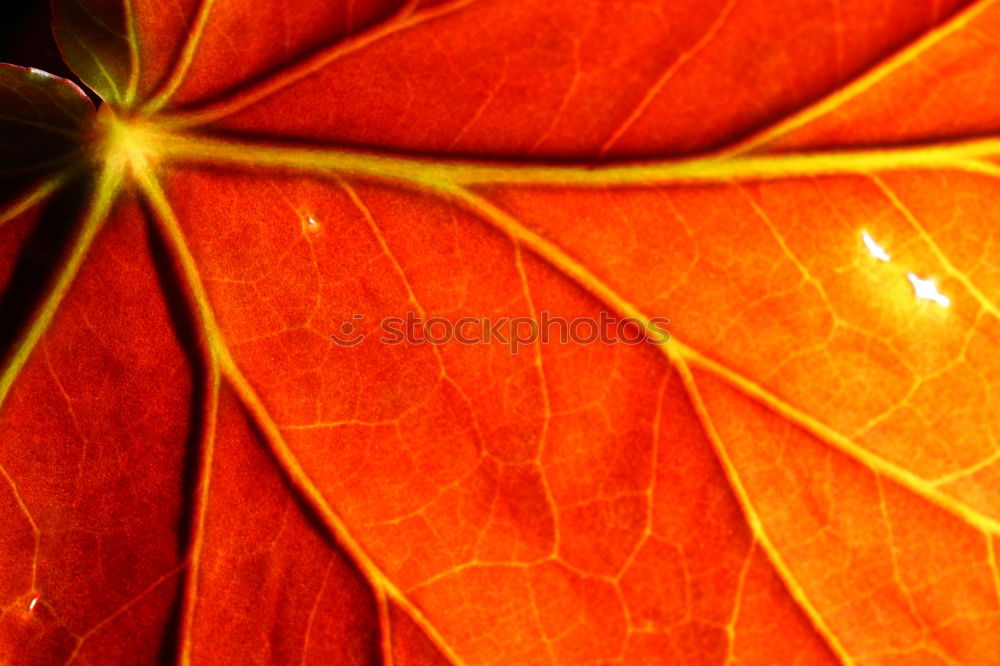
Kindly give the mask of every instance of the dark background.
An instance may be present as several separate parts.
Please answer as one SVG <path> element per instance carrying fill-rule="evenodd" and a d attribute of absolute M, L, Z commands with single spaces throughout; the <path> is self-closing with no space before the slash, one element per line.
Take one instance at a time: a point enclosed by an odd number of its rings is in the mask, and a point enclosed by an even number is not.
<path fill-rule="evenodd" d="M 5 289 L 0 288 L 0 365 L 5 362 L 22 334 L 31 315 L 39 305 L 53 276 L 64 258 L 67 244 L 75 226 L 86 192 L 84 177 L 64 189 L 43 206 L 36 220 L 23 231 L 24 224 L 1 229 L 9 237 L 0 239 L 0 270 L 10 275 Z M 51 14 L 48 0 L 0 0 L 0 62 L 35 68 L 70 79 L 83 87 L 62 61 L 51 32 Z M 21 196 L 35 182 L 38 174 L 30 172 L 24 174 L 0 175 L 0 209 Z M 23 236 L 23 242 L 11 242 L 8 238 Z M 11 248 L 16 248 L 16 255 L 10 256 Z M 0 131 L 10 131 L 7 126 Z"/>
<path fill-rule="evenodd" d="M 62 60 L 52 35 L 50 5 L 48 0 L 6 0 L 0 3 L 0 62 L 35 68 L 73 80 L 79 85 L 79 80 L 73 76 Z"/>

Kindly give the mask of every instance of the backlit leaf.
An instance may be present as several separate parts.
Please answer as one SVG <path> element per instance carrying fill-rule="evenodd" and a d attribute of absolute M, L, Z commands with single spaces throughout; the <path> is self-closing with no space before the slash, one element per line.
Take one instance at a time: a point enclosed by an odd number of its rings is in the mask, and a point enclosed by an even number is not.
<path fill-rule="evenodd" d="M 74 83 L 19 66 L 0 65 L 0 314 L 6 354 L 0 377 L 0 662 L 35 664 L 654 664 L 999 664 L 1000 576 L 996 553 L 1000 531 L 1000 281 L 996 213 L 1000 6 L 993 2 L 807 0 L 779 8 L 762 0 L 406 0 L 261 0 L 55 0 L 54 34 L 69 68 L 104 101 L 97 112 Z M 424 318 L 631 318 L 651 336 L 669 318 L 664 344 L 574 342 L 383 344 L 379 322 L 408 313 Z M 352 327 L 367 338 L 345 347 L 330 338 Z"/>

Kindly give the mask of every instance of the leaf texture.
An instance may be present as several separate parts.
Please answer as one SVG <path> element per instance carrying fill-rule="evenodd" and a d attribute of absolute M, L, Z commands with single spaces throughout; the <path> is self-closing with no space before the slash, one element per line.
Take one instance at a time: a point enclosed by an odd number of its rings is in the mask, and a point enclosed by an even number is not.
<path fill-rule="evenodd" d="M 14 66 L 0 67 L 1 306 L 7 355 L 0 376 L 0 662 L 16 664 L 436 664 L 1000 665 L 994 637 L 1000 628 L 998 387 L 1000 283 L 992 207 L 998 164 L 995 43 L 1000 34 L 997 3 L 807 1 L 780 9 L 757 0 L 606 2 L 494 0 L 303 2 L 56 0 L 54 33 L 68 65 L 103 101 L 98 113 L 72 82 Z M 435 317 L 632 317 L 651 332 L 658 316 L 671 320 L 665 345 L 549 344 L 379 344 L 378 321 L 408 312 Z M 334 345 L 329 335 L 354 320 L 370 338 L 353 348 Z"/>

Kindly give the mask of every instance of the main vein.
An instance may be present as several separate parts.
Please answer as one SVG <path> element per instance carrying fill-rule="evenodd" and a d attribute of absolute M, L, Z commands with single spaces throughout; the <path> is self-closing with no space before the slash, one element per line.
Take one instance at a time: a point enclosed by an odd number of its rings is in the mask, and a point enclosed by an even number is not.
<path fill-rule="evenodd" d="M 201 557 L 205 536 L 205 524 L 210 494 L 221 384 L 220 357 L 220 346 L 215 333 L 218 329 L 205 290 L 194 261 L 184 242 L 181 230 L 169 208 L 162 190 L 152 173 L 144 163 L 133 163 L 133 174 L 156 214 L 160 229 L 179 269 L 180 287 L 193 320 L 202 364 L 204 400 L 199 443 L 198 469 L 188 553 L 188 565 L 182 597 L 181 621 L 178 654 L 180 664 L 190 664 L 193 641 L 193 623 L 198 593 Z"/>
<path fill-rule="evenodd" d="M 1000 169 L 991 159 L 1000 156 L 1000 138 L 991 137 L 911 146 L 791 154 L 749 155 L 728 158 L 716 156 L 606 164 L 554 165 L 434 159 L 331 147 L 300 147 L 234 140 L 204 135 L 172 133 L 152 128 L 143 131 L 142 143 L 167 161 L 206 162 L 354 175 L 429 186 L 498 184 L 561 187 L 645 186 L 767 180 L 824 175 L 852 175 L 880 172 L 954 170 L 997 177 Z"/>
<path fill-rule="evenodd" d="M 489 183 L 549 186 L 606 187 L 718 182 L 824 174 L 870 174 L 888 170 L 954 168 L 996 177 L 1000 170 L 987 159 L 1000 153 L 1000 139 L 987 138 L 958 142 L 880 150 L 768 156 L 743 156 L 731 159 L 713 157 L 601 167 L 575 166 L 524 166 L 455 161 L 445 162 L 337 149 L 287 148 L 235 142 L 212 137 L 154 133 L 148 135 L 151 147 L 163 158 L 180 162 L 212 161 L 251 167 L 316 173 L 321 176 L 350 175 L 394 182 L 458 202 L 533 251 L 619 313 L 646 321 L 650 318 L 553 243 L 528 228 L 467 187 Z M 859 461 L 987 533 L 1000 534 L 1000 522 L 959 501 L 903 467 L 880 458 L 823 423 L 777 398 L 763 387 L 675 340 L 670 342 L 675 352 L 762 402 L 847 455 Z"/>

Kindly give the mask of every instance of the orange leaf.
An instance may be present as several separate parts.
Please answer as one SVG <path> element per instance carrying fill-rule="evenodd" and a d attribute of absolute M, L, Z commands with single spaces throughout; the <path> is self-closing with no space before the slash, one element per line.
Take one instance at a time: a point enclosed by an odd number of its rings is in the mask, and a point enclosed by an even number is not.
<path fill-rule="evenodd" d="M 779 9 L 760 1 L 303 0 L 299 2 L 55 0 L 55 36 L 70 69 L 104 101 L 97 113 L 74 83 L 19 67 L 0 65 L 0 312 L 7 355 L 0 373 L 0 660 L 5 663 L 546 664 L 1000 664 L 993 637 L 1000 628 L 1000 451 L 998 447 L 1000 282 L 990 201 L 999 173 L 995 89 L 1000 7 L 992 2 L 810 0 Z M 604 333 L 610 319 L 616 339 L 581 340 L 585 326 Z"/>

